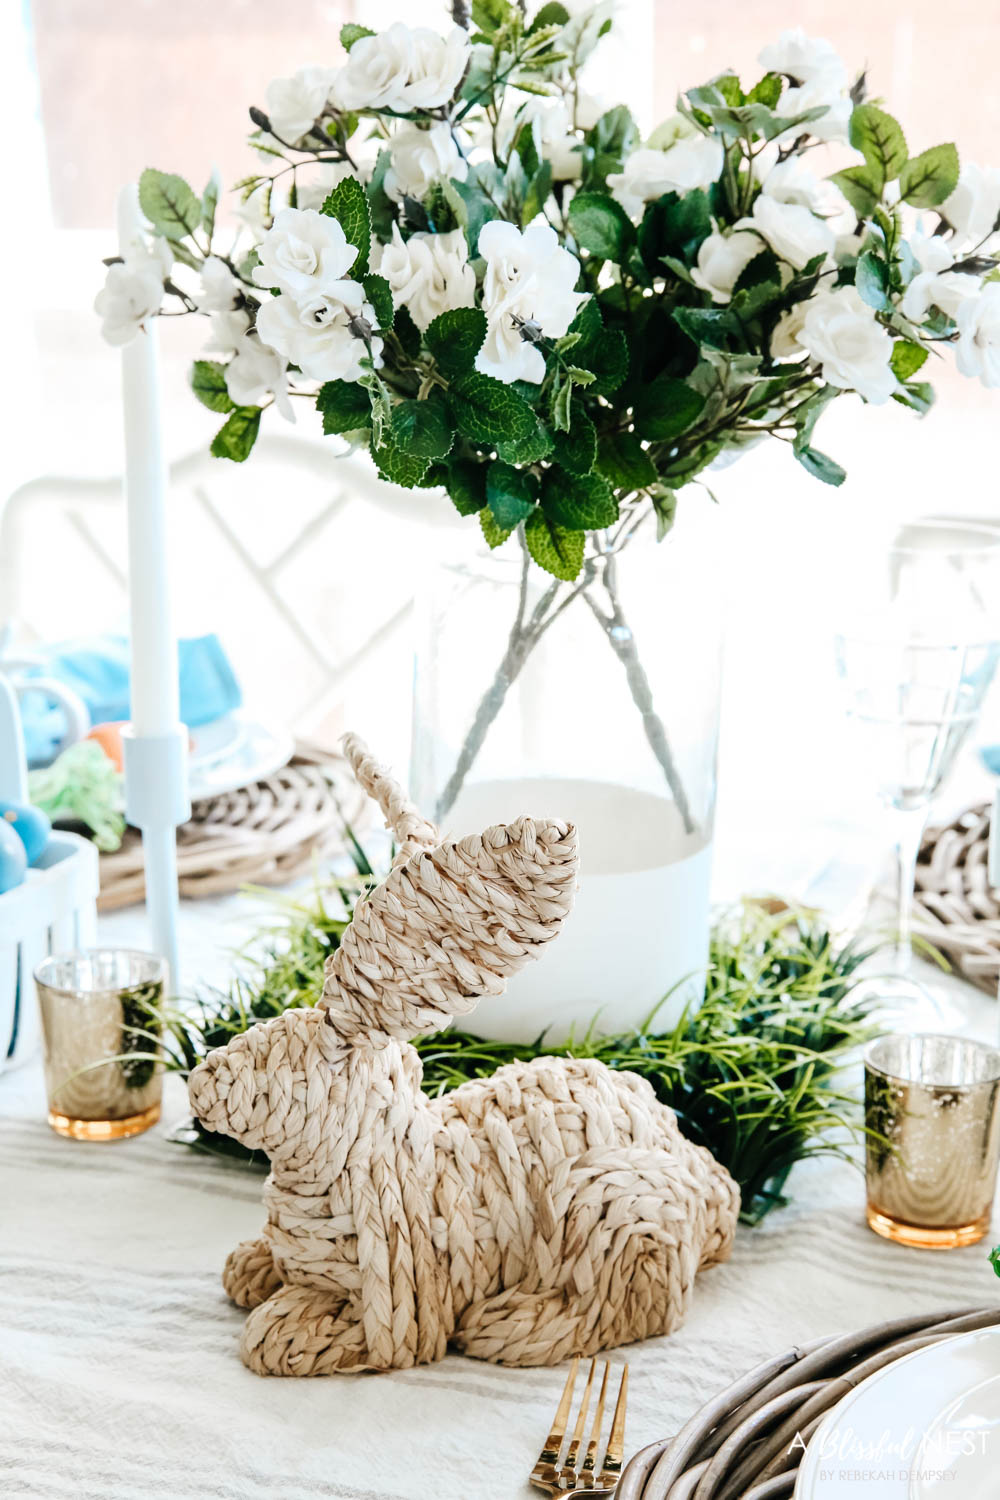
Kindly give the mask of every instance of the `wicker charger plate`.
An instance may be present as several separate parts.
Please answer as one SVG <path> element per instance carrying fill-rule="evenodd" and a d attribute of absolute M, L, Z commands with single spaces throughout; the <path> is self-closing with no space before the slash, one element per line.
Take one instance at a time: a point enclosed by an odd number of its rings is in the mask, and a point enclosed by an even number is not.
<path fill-rule="evenodd" d="M 1000 1306 L 988 1309 L 915 1315 L 868 1328 L 856 1334 L 823 1339 L 789 1351 L 753 1369 L 700 1409 L 674 1437 L 655 1443 L 640 1451 L 628 1464 L 616 1492 L 616 1500 L 772 1500 L 792 1496 L 804 1448 L 830 1408 L 872 1374 L 904 1356 L 962 1332 L 1000 1325 Z"/>
<path fill-rule="evenodd" d="M 345 822 L 356 822 L 366 802 L 344 761 L 329 752 L 300 744 L 291 762 L 273 775 L 234 791 L 193 804 L 191 819 L 178 830 L 177 849 L 180 894 L 189 898 L 222 894 L 248 884 L 281 885 L 308 871 L 315 858 L 329 858 L 343 847 Z M 129 827 L 120 850 L 101 856 L 100 909 L 111 910 L 142 901 L 145 894 L 140 833 Z"/>
<path fill-rule="evenodd" d="M 992 804 L 984 803 L 969 808 L 947 824 L 927 830 L 919 855 L 915 882 L 914 929 L 947 956 L 967 979 L 994 996 L 1000 984 L 1000 900 L 988 882 L 988 857 Z"/>

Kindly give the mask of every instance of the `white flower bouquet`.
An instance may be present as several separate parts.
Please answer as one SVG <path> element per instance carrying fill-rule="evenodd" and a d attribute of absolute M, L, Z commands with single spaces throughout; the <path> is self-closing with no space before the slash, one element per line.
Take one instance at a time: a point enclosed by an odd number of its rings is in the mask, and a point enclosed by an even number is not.
<path fill-rule="evenodd" d="M 786 443 L 811 476 L 837 486 L 845 471 L 812 443 L 815 423 L 830 401 L 850 391 L 873 406 L 893 399 L 923 414 L 933 391 L 919 376 L 932 346 L 954 346 L 960 371 L 1000 387 L 1000 284 L 996 265 L 1000 171 L 961 165 L 953 144 L 911 152 L 901 127 L 848 71 L 829 44 L 790 30 L 760 53 L 762 75 L 747 88 L 729 71 L 679 97 L 676 113 L 643 142 L 627 107 L 602 108 L 585 90 L 586 61 L 612 23 L 610 0 L 581 9 L 547 2 L 532 16 L 509 0 L 458 0 L 446 35 L 397 23 L 378 35 L 351 24 L 340 33 L 346 56 L 339 68 L 311 66 L 268 85 L 265 108 L 250 109 L 260 167 L 238 184 L 243 229 L 235 244 L 216 226 L 217 180 L 200 197 L 182 178 L 151 169 L 140 178 L 140 204 L 149 226 L 110 265 L 97 304 L 108 340 L 122 344 L 166 308 L 208 316 L 212 339 L 191 377 L 196 397 L 225 418 L 211 452 L 239 462 L 250 454 L 266 407 L 292 420 L 294 397 L 317 405 L 326 431 L 368 448 L 382 477 L 400 486 L 444 488 L 461 514 L 476 517 L 491 548 L 514 536 L 522 554 L 575 591 L 605 589 L 614 616 L 613 556 L 653 514 L 660 537 L 670 528 L 678 492 L 726 454 L 770 435 Z M 854 148 L 854 163 L 821 177 L 814 169 L 831 142 Z M 533 640 L 515 635 L 501 686 L 504 691 Z"/>

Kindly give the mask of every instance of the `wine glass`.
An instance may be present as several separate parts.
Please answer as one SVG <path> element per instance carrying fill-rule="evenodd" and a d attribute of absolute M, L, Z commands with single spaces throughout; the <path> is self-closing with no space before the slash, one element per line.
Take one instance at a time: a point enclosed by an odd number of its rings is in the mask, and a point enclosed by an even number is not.
<path fill-rule="evenodd" d="M 835 641 L 837 667 L 865 763 L 882 803 L 895 821 L 895 885 L 896 933 L 894 963 L 897 990 L 908 994 L 903 1023 L 921 1024 L 917 1002 L 921 989 L 912 980 L 912 906 L 916 863 L 930 807 L 975 724 L 1000 657 L 1000 529 L 974 523 L 931 519 L 902 525 L 888 544 L 851 557 L 855 603 L 846 611 Z M 932 1000 L 934 1021 L 940 1026 L 943 1008 Z"/>

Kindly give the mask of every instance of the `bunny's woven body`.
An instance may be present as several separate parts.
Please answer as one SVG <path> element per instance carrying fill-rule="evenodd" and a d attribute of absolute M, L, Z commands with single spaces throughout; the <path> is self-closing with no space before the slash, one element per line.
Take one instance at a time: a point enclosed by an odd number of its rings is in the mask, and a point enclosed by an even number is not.
<path fill-rule="evenodd" d="M 576 866 L 575 836 L 565 824 L 522 821 L 472 839 L 429 847 L 435 835 L 354 740 L 347 747 L 361 782 L 377 795 L 404 844 L 390 879 L 362 904 L 330 965 L 322 1003 L 257 1026 L 211 1056 L 191 1077 L 192 1102 L 203 1123 L 268 1152 L 273 1168 L 264 1193 L 269 1218 L 263 1236 L 232 1252 L 223 1279 L 231 1298 L 251 1310 L 241 1343 L 244 1360 L 259 1373 L 307 1375 L 345 1370 L 398 1368 L 441 1358 L 448 1344 L 476 1356 L 514 1364 L 544 1364 L 671 1330 L 684 1316 L 696 1270 L 728 1255 L 738 1211 L 738 1190 L 708 1152 L 688 1142 L 646 1081 L 590 1060 L 544 1058 L 508 1066 L 432 1101 L 420 1091 L 421 1064 L 408 1039 L 467 1011 L 557 931 L 570 905 Z"/>

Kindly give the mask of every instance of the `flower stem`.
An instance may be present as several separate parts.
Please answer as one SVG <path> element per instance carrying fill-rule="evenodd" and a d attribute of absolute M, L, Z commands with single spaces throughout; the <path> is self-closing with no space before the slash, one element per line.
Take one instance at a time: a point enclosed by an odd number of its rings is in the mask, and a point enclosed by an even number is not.
<path fill-rule="evenodd" d="M 624 668 L 630 692 L 640 714 L 646 737 L 666 779 L 687 832 L 692 834 L 698 828 L 661 719 L 655 710 L 652 691 L 621 604 L 617 580 L 617 551 L 629 541 L 635 530 L 629 530 L 602 560 L 601 581 L 613 612 L 607 616 L 587 592 L 597 579 L 599 559 L 587 559 L 579 583 L 568 593 L 560 595 L 560 584 L 551 584 L 528 616 L 527 605 L 530 559 L 522 527 L 517 530 L 522 556 L 517 610 L 502 659 L 487 690 L 480 701 L 450 777 L 435 808 L 435 821 L 440 823 L 452 809 L 494 723 L 506 701 L 507 693 L 543 635 L 576 597 L 581 594 L 599 622 L 613 650 Z"/>
<path fill-rule="evenodd" d="M 662 720 L 655 710 L 654 701 L 648 678 L 639 658 L 635 638 L 623 612 L 617 582 L 617 557 L 611 553 L 604 560 L 601 580 L 613 612 L 607 616 L 585 588 L 583 596 L 606 636 L 612 649 L 624 668 L 631 696 L 640 714 L 648 743 L 662 769 L 687 833 L 695 833 L 697 826 Z"/>

